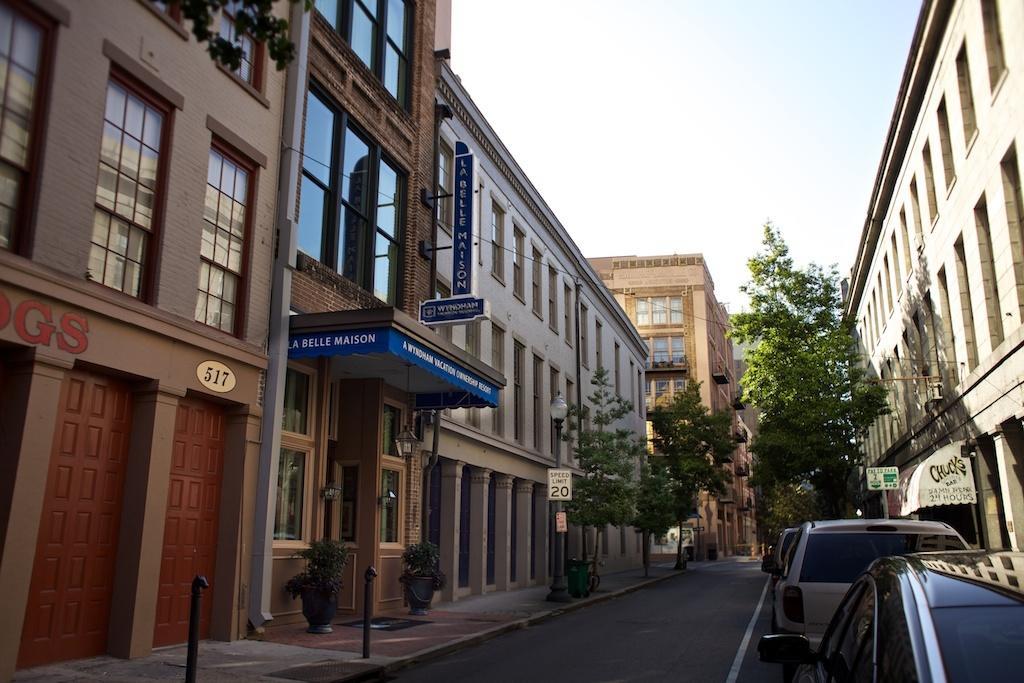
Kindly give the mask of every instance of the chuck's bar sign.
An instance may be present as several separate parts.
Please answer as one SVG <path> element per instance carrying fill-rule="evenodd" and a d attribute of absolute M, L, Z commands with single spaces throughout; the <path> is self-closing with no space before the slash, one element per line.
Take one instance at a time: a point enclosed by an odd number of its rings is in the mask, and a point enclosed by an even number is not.
<path fill-rule="evenodd" d="M 457 141 L 455 152 L 455 210 L 453 231 L 451 292 L 454 297 L 471 295 L 473 263 L 472 244 L 473 227 L 474 157 L 465 143 Z"/>
<path fill-rule="evenodd" d="M 552 468 L 548 470 L 548 496 L 550 501 L 572 501 L 572 474 L 570 470 L 566 469 L 556 469 Z"/>

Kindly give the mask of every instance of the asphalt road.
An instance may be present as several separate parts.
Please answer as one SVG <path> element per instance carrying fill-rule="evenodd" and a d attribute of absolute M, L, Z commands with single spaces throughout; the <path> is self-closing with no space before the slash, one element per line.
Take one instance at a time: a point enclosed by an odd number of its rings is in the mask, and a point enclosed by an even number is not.
<path fill-rule="evenodd" d="M 760 570 L 760 563 L 726 560 L 693 565 L 686 574 L 610 601 L 554 618 L 523 630 L 516 631 L 429 663 L 398 672 L 394 678 L 401 683 L 448 681 L 525 682 L 531 683 L 583 681 L 597 683 L 648 681 L 747 683 L 779 682 L 782 667 L 758 662 L 756 651 L 757 639 L 769 629 L 768 596 L 757 616 L 743 657 L 736 662 L 743 640 L 765 586 L 766 576 Z"/>

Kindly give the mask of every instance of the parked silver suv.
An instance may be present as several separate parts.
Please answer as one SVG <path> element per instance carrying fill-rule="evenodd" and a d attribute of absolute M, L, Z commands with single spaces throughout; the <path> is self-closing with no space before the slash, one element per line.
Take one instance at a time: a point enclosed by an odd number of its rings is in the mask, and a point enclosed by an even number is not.
<path fill-rule="evenodd" d="M 817 648 L 836 608 L 854 580 L 877 558 L 916 552 L 967 549 L 967 543 L 950 525 L 940 522 L 879 519 L 854 519 L 807 522 L 801 526 L 787 552 L 780 579 L 774 587 L 776 607 L 775 626 L 777 631 L 806 635 L 813 650 Z"/>

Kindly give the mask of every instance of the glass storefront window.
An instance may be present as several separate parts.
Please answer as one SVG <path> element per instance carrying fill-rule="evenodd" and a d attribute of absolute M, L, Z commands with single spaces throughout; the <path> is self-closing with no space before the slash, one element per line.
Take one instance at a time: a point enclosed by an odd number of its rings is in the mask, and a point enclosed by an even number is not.
<path fill-rule="evenodd" d="M 305 452 L 283 447 L 280 454 L 277 488 L 274 540 L 302 540 L 303 495 L 305 476 Z"/>
<path fill-rule="evenodd" d="M 398 524 L 399 502 L 400 489 L 399 484 L 399 471 L 384 469 L 381 474 L 381 543 L 399 543 Z"/>
<path fill-rule="evenodd" d="M 384 405 L 383 417 L 382 444 L 381 450 L 383 454 L 398 456 L 397 447 L 395 441 L 395 437 L 401 429 L 401 414 L 399 409 L 389 405 Z"/>
<path fill-rule="evenodd" d="M 300 434 L 308 434 L 308 420 L 309 386 L 310 379 L 308 375 L 292 368 L 287 368 L 284 401 L 284 408 L 282 418 L 282 430 Z"/>

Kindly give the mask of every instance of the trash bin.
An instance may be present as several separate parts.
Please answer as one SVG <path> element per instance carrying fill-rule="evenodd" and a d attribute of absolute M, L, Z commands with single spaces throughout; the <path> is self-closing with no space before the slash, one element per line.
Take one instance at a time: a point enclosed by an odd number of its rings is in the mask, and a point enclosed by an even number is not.
<path fill-rule="evenodd" d="M 576 598 L 587 597 L 589 594 L 589 562 L 571 558 L 567 560 L 567 584 L 568 591 L 571 596 Z"/>
<path fill-rule="evenodd" d="M 717 547 L 709 547 L 707 552 L 708 556 L 708 560 L 712 561 L 717 560 Z"/>

